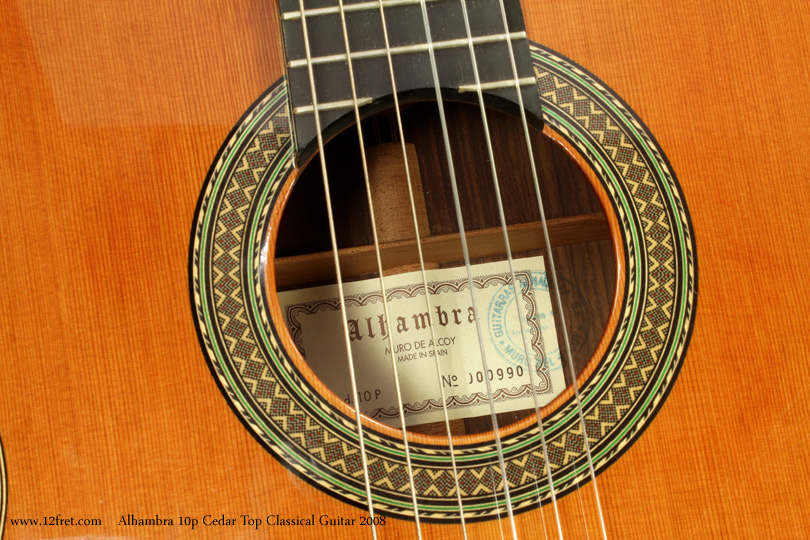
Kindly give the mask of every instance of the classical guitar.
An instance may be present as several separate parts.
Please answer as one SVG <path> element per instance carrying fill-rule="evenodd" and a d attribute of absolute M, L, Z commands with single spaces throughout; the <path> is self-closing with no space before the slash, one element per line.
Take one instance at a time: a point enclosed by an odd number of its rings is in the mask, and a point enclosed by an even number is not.
<path fill-rule="evenodd" d="M 7 264 L 3 289 L 0 530 L 4 538 L 156 537 L 527 538 L 802 538 L 808 535 L 807 366 L 806 287 L 806 155 L 799 142 L 808 131 L 803 98 L 788 86 L 808 57 L 799 37 L 810 25 L 805 11 L 782 1 L 762 11 L 747 4 L 716 4 L 705 14 L 685 6 L 452 0 L 359 2 L 282 0 L 280 4 L 180 5 L 8 5 L 2 9 L 3 133 Z"/>

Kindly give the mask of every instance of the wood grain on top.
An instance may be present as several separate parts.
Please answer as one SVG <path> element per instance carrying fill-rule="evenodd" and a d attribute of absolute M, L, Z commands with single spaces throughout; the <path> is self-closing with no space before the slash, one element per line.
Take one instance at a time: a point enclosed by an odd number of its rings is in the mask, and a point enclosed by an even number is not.
<path fill-rule="evenodd" d="M 363 515 L 296 478 L 250 436 L 222 398 L 201 353 L 189 308 L 188 244 L 198 190 L 220 145 L 243 112 L 283 71 L 276 8 L 265 2 L 19 2 L 0 6 L 0 160 L 2 231 L 0 426 L 8 477 L 7 539 L 87 537 L 180 538 L 192 535 L 187 528 L 119 525 L 121 516 L 181 518 L 325 514 L 353 519 Z M 653 131 L 676 171 L 691 213 L 699 254 L 699 308 L 686 363 L 666 404 L 639 442 L 598 479 L 609 538 L 802 538 L 810 534 L 808 362 L 810 297 L 806 277 L 810 274 L 808 169 L 810 58 L 810 13 L 801 2 L 745 1 L 528 1 L 523 6 L 529 37 L 585 65 L 627 101 Z M 194 529 L 197 538 L 311 537 L 307 528 L 210 526 Z M 8 519 L 55 516 L 102 519 L 102 526 L 12 526 Z M 575 494 L 560 501 L 568 538 L 584 538 L 579 498 Z M 413 523 L 393 520 L 377 530 L 384 539 L 415 535 Z M 528 512 L 517 519 L 521 538 L 542 535 L 539 517 Z M 370 532 L 357 526 L 316 529 L 335 538 L 367 538 Z M 490 522 L 470 525 L 470 538 L 500 537 L 501 524 Z M 591 485 L 581 491 L 591 538 L 597 537 Z M 426 538 L 450 537 L 441 525 L 424 525 Z"/>

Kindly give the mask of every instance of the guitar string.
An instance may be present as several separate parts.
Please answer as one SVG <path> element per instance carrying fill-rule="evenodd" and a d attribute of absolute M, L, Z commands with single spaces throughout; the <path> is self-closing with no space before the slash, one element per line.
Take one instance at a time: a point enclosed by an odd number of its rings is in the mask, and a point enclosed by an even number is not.
<path fill-rule="evenodd" d="M 398 407 L 409 482 L 413 507 L 417 538 L 422 540 L 422 533 L 409 443 L 406 429 L 405 414 L 397 365 L 396 350 L 393 334 L 391 330 L 391 320 L 383 273 L 380 249 L 370 182 L 368 170 L 368 166 L 355 80 L 343 0 L 338 0 L 349 77 L 362 166 L 371 223 L 383 308 L 391 354 L 391 362 Z M 359 402 L 356 409 L 359 411 Z"/>
<path fill-rule="evenodd" d="M 495 157 L 483 94 L 472 32 L 466 0 L 460 2 L 468 43 L 474 79 L 492 177 L 495 196 L 512 285 L 518 317 L 532 393 L 534 410 L 539 429 L 542 450 L 546 468 L 559 539 L 563 540 L 559 511 L 554 490 L 546 443 L 534 375 L 536 362 L 533 348 L 530 344 L 520 300 L 521 294 L 515 270 L 501 193 Z M 516 69 L 513 69 L 513 77 L 519 93 L 520 89 Z M 530 272 L 527 286 L 531 291 L 533 281 Z M 505 24 L 504 34 L 509 35 L 509 28 Z M 495 421 L 494 406 L 492 406 L 493 423 Z M 514 57 L 510 56 L 511 64 L 515 66 Z M 509 45 L 511 52 L 511 40 L 505 40 Z M 489 371 L 484 360 L 486 374 Z M 542 360 L 547 361 L 544 352 Z M 492 428 L 498 430 L 497 423 Z M 508 481 L 504 472 L 504 482 Z M 488 389 L 491 398 L 491 390 L 488 384 Z M 542 505 L 540 511 L 542 517 Z"/>
<path fill-rule="evenodd" d="M 324 144 L 321 127 L 309 39 L 304 0 L 298 0 L 300 10 L 305 52 L 309 79 L 316 133 L 327 211 L 328 222 L 337 282 L 346 350 L 348 360 L 353 396 L 358 396 L 354 361 L 351 350 L 347 316 L 334 221 L 324 148 Z M 364 480 L 366 491 L 366 499 L 373 540 L 377 540 L 377 534 L 369 475 L 368 462 L 362 425 L 359 401 L 355 397 L 355 419 L 358 435 L 362 467 L 364 474 Z"/>
<path fill-rule="evenodd" d="M 539 495 L 539 487 L 538 490 L 538 501 L 542 527 L 543 528 L 544 538 L 547 539 L 548 537 L 547 527 L 545 518 L 541 502 L 540 504 Z"/>
<path fill-rule="evenodd" d="M 586 540 L 590 540 L 589 528 L 588 525 L 585 512 L 583 500 L 581 494 L 581 483 L 577 480 L 576 482 L 578 499 L 579 503 L 581 517 L 582 517 Z"/>
<path fill-rule="evenodd" d="M 559 540 L 563 540 L 563 532 L 548 452 L 544 428 L 535 391 L 533 395 L 536 415 L 547 478 L 549 482 L 549 492 L 552 503 Z M 525 117 L 524 104 L 511 40 L 507 40 L 506 44 L 512 70 L 512 74 L 519 103 L 527 145 L 527 151 L 530 162 L 530 168 L 536 178 L 536 168 L 530 139 L 528 135 L 528 124 Z M 579 482 L 577 482 L 577 494 L 587 539 L 589 539 Z M 509 30 L 504 1 L 499 0 L 499 6 L 505 35 Z M 493 176 L 496 186 L 499 211 L 503 214 L 503 208 L 500 198 L 500 190 L 497 186 L 498 182 L 494 172 L 494 159 L 492 155 L 490 159 L 493 164 Z M 502 214 L 501 217 L 504 237 L 511 270 L 511 251 L 508 247 L 508 237 Z M 542 509 L 542 500 L 538 490 L 538 503 L 545 534 L 545 521 Z M 479 95 L 479 104 L 483 102 L 481 88 L 477 85 L 477 91 Z M 532 369 L 529 373 L 533 390 L 535 389 Z M 519 314 L 519 320 L 521 324 L 521 331 L 525 332 L 523 325 L 523 317 Z M 523 344 L 527 358 L 529 357 L 527 345 Z M 515 297 L 517 298 L 518 292 L 515 284 Z M 545 219 L 541 219 L 542 225 L 546 226 Z M 533 283 L 530 279 L 529 285 L 533 290 Z M 482 117 L 484 113 L 482 104 Z M 548 243 L 546 249 L 550 249 Z"/>
<path fill-rule="evenodd" d="M 313 95 L 313 103 L 319 147 L 321 155 L 321 163 L 323 170 L 324 184 L 328 195 L 328 182 L 323 155 L 323 143 L 320 131 L 320 124 L 314 87 L 314 81 L 306 25 L 305 16 L 302 1 L 298 1 L 301 6 L 302 20 L 305 36 L 305 47 L 307 55 L 307 59 L 311 90 Z M 335 260 L 339 289 L 341 296 L 341 310 L 344 316 L 344 330 L 347 346 L 347 351 L 350 362 L 350 371 L 352 375 L 353 390 L 356 394 L 356 383 L 354 379 L 353 361 L 349 345 L 347 318 L 345 310 L 345 305 L 343 300 L 342 285 L 339 266 L 330 201 L 327 194 L 327 211 L 330 221 L 330 232 L 333 242 L 333 255 Z M 511 499 L 509 494 L 508 483 L 505 473 L 505 465 L 503 461 L 502 448 L 498 432 L 497 421 L 494 411 L 494 406 L 492 402 L 492 395 L 491 386 L 487 377 L 485 378 L 490 396 L 490 405 L 492 413 L 493 427 L 495 431 L 496 443 L 499 454 L 499 461 L 504 477 L 504 489 L 507 502 L 507 507 L 512 527 L 513 537 L 517 538 L 514 523 L 514 518 L 511 507 Z M 462 248 L 465 258 L 465 264 L 472 294 L 473 290 L 472 278 L 469 265 L 469 256 L 466 244 L 465 234 L 463 231 L 463 219 L 460 212 L 460 206 L 454 172 L 451 172 L 451 179 L 460 231 L 461 231 Z M 529 155 L 532 162 L 532 170 L 535 182 L 540 209 L 543 222 L 544 233 L 547 239 L 548 234 L 543 213 L 542 202 L 537 184 L 536 174 L 532 156 L 530 151 Z M 446 123 L 441 105 L 440 105 L 440 116 L 442 120 L 443 135 L 445 136 L 445 145 L 448 152 L 448 161 L 452 170 L 453 168 L 447 137 Z M 414 498 L 414 507 L 418 528 L 418 512 L 416 506 L 412 472 L 409 455 L 407 449 L 407 437 L 404 437 L 406 446 L 406 459 L 408 462 L 412 491 Z M 432 69 L 434 73 L 434 82 L 436 85 L 437 97 L 437 101 L 441 104 L 441 97 L 438 88 L 435 61 L 432 48 L 430 50 Z M 488 371 L 486 359 L 481 336 L 480 322 L 476 318 L 476 323 L 479 333 L 479 346 L 481 347 L 482 359 L 485 371 Z M 503 216 L 503 210 L 499 193 L 496 188 L 496 192 L 499 203 L 499 210 L 501 217 L 506 245 L 508 250 L 508 239 L 505 227 L 505 222 Z M 473 64 L 476 75 L 476 84 L 479 97 L 483 107 L 481 90 L 474 58 L 474 50 L 470 41 L 470 49 L 473 56 Z M 359 110 L 354 86 L 353 75 L 349 75 L 352 79 L 352 86 L 355 108 L 358 118 L 358 128 L 362 142 L 361 130 L 359 120 Z M 522 115 L 528 143 L 528 133 L 526 129 L 525 114 L 522 109 L 522 99 L 517 81 L 517 75 L 515 75 L 516 87 L 521 104 L 521 115 Z M 425 6 L 423 0 L 422 5 L 423 18 L 426 26 L 426 34 L 430 42 L 429 24 L 427 17 Z M 517 299 L 517 285 L 511 258 L 511 252 L 508 252 L 508 256 L 513 280 L 513 285 Z M 360 426 L 359 431 L 361 446 L 361 452 L 364 463 L 364 468 L 367 468 L 362 433 L 362 429 Z M 587 432 L 586 430 L 585 444 L 589 459 L 589 464 L 594 481 L 593 465 L 587 440 Z M 581 402 L 579 398 L 579 393 L 575 382 L 574 382 L 579 408 L 580 419 L 585 430 L 584 420 L 581 410 Z M 596 491 L 597 503 L 599 509 L 603 532 L 603 537 L 606 538 L 604 530 L 604 521 L 599 500 L 598 491 Z M 376 237 L 376 226 L 374 232 L 381 283 L 382 277 L 381 264 L 379 260 L 379 248 Z M 398 380 L 397 387 L 398 398 L 400 405 L 400 413 L 404 432 L 404 419 L 402 414 L 401 397 L 399 390 Z M 363 163 L 366 182 L 368 189 L 368 177 L 364 151 L 360 150 L 363 155 Z M 467 27 L 468 35 L 470 35 L 469 27 L 469 23 L 466 12 L 466 6 L 462 0 L 462 4 L 465 16 L 465 23 Z M 491 143 L 489 139 L 488 127 L 486 127 L 487 142 L 490 157 L 492 157 Z M 571 362 L 570 351 L 570 347 L 567 334 L 564 330 L 567 351 L 569 354 L 569 363 Z M 522 319 L 519 317 L 522 334 L 524 334 L 524 348 L 526 348 L 526 342 L 525 330 Z M 341 15 L 344 26 L 344 39 L 348 39 L 345 35 L 345 16 L 342 11 L 342 0 L 341 1 Z M 512 54 L 511 42 L 507 40 L 509 48 L 510 54 L 514 70 L 514 58 Z M 368 475 L 366 475 L 367 492 L 370 508 L 370 488 L 368 484 Z M 473 307 L 476 314 L 478 313 L 475 297 L 472 295 Z M 555 292 L 559 304 L 559 288 L 555 280 Z M 550 264 L 553 276 L 555 274 L 553 262 L 553 258 L 550 258 Z M 539 415 L 539 411 L 535 394 L 535 407 Z M 347 57 L 350 58 L 348 46 L 348 41 L 346 41 L 347 51 Z M 486 125 L 486 118 L 482 110 L 482 116 Z M 545 241 L 549 252 L 550 252 L 548 240 Z M 388 312 L 387 305 L 385 305 L 386 315 L 388 318 Z M 383 298 L 384 304 L 386 304 L 385 296 L 383 293 Z M 394 366 L 395 378 L 397 380 L 396 372 L 396 368 Z M 370 509 L 370 513 L 373 518 L 373 509 Z M 389 327 L 389 338 L 391 338 L 390 325 Z M 494 163 L 493 164 L 493 174 L 495 174 Z M 372 204 L 370 198 L 370 191 L 369 194 L 369 203 Z M 564 319 L 561 324 L 565 327 Z M 395 350 L 392 342 L 392 351 Z M 356 417 L 359 425 L 359 416 Z M 550 484 L 553 490 L 553 481 Z M 501 1 L 501 7 L 503 11 L 503 4 Z M 424 267 L 422 264 L 422 270 L 424 274 Z M 571 370 L 573 374 L 573 366 L 571 365 Z M 349 66 L 352 62 L 349 58 Z M 374 530 L 374 535 L 376 538 L 376 531 Z M 390 61 L 390 50 L 389 52 L 389 63 Z M 411 186 L 409 181 L 409 191 Z M 527 358 L 529 357 L 527 348 Z M 373 208 L 372 211 L 372 220 L 373 218 Z M 363 148 L 361 141 L 361 149 Z M 497 178 L 495 182 L 497 186 Z"/>
<path fill-rule="evenodd" d="M 429 322 L 431 339 L 433 345 L 434 361 L 442 406 L 446 433 L 448 438 L 448 449 L 452 469 L 463 539 L 467 540 L 468 536 L 459 481 L 459 475 L 455 455 L 455 451 L 447 406 L 447 399 L 443 383 L 443 375 L 439 360 L 438 348 L 435 327 L 435 321 L 431 315 L 432 309 L 423 253 L 412 180 L 408 158 L 403 125 L 387 26 L 385 15 L 383 0 L 379 0 L 379 7 L 388 67 L 392 90 L 398 135 L 400 142 L 412 216 L 421 276 Z"/>
<path fill-rule="evenodd" d="M 418 220 L 413 192 L 413 185 L 407 158 L 407 153 L 399 103 L 393 68 L 393 64 L 382 0 L 380 0 L 380 11 L 384 37 L 386 54 L 392 86 L 392 94 L 394 99 L 397 123 L 408 187 L 412 216 L 414 224 L 420 267 L 428 313 L 432 311 L 421 243 L 421 236 L 419 232 Z M 446 396 L 442 382 L 442 373 L 438 358 L 435 331 L 435 321 L 429 317 L 431 335 L 438 381 L 446 430 L 452 467 L 463 537 L 466 540 L 468 536 L 467 531 L 457 467 L 454 455 L 455 451 L 453 445 Z M 429 28 L 426 28 L 426 35 L 429 36 Z"/>
<path fill-rule="evenodd" d="M 568 359 L 569 370 L 575 394 L 576 407 L 583 432 L 583 437 L 590 474 L 593 485 L 603 540 L 607 540 L 606 528 L 588 436 L 587 428 L 582 410 L 582 403 L 573 362 L 568 331 L 563 309 L 562 300 L 557 277 L 556 266 L 554 260 L 537 172 L 533 154 L 527 119 L 524 107 L 522 93 L 518 82 L 518 74 L 511 40 L 506 41 L 518 100 L 520 114 L 532 172 L 532 177 L 539 209 L 547 255 L 549 260 L 549 266 L 553 280 L 554 297 L 559 311 L 561 326 Z M 508 32 L 508 24 L 505 7 L 504 0 L 498 0 L 505 31 Z M 582 508 L 583 520 L 585 517 L 584 508 Z M 587 535 L 587 520 L 585 523 Z M 582 507 L 582 501 L 580 496 L 580 504 Z M 579 493 L 579 482 L 577 492 Z"/>
<path fill-rule="evenodd" d="M 493 429 L 493 433 L 496 445 L 498 462 L 503 480 L 504 499 L 513 540 L 518 540 L 517 532 L 502 445 L 492 394 L 491 384 L 487 375 L 488 369 L 481 325 L 471 268 L 470 259 L 459 195 L 457 181 L 450 143 L 435 55 L 432 40 L 431 29 L 425 0 L 421 0 L 420 4 L 430 60 L 431 71 L 439 114 L 444 146 L 453 196 L 453 200 L 461 245 L 474 316 L 486 387 L 488 395 Z"/>

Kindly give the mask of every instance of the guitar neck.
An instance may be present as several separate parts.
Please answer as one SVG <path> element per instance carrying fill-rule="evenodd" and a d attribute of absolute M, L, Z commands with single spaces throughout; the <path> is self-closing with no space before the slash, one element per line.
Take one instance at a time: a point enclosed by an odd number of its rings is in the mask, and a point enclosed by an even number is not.
<path fill-rule="evenodd" d="M 477 79 L 488 102 L 516 112 L 519 101 L 515 90 L 516 80 L 521 87 L 523 104 L 536 125 L 541 126 L 540 102 L 536 89 L 523 18 L 518 0 L 484 0 L 470 4 L 467 10 L 468 31 L 461 3 L 449 0 L 434 0 L 424 4 L 414 0 L 399 1 L 347 3 L 342 7 L 334 0 L 323 2 L 316 8 L 307 8 L 302 14 L 298 0 L 281 0 L 280 5 L 296 146 L 303 161 L 314 151 L 315 129 L 314 111 L 316 104 L 325 138 L 346 127 L 341 118 L 351 118 L 355 95 L 366 112 L 392 107 L 391 95 L 394 88 L 404 101 L 435 98 L 434 60 L 439 86 L 448 98 L 463 101 L 476 101 Z M 395 81 L 391 80 L 388 62 L 390 52 Z M 314 78 L 316 93 L 313 100 L 309 76 Z M 501 5 L 508 22 L 505 28 Z M 350 77 L 349 58 L 354 78 Z M 424 8 L 427 15 L 427 24 L 423 15 Z M 385 16 L 384 26 L 380 10 Z M 344 19 L 347 41 L 344 36 Z"/>

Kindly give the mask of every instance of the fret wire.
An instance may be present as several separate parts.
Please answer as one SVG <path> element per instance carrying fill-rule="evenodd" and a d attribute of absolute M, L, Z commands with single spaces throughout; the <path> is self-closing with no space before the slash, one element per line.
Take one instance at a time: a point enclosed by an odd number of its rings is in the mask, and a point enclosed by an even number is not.
<path fill-rule="evenodd" d="M 405 455 L 418 540 L 422 540 L 422 531 L 418 507 L 415 481 L 406 427 L 404 407 L 398 370 L 394 334 L 391 328 L 391 319 L 388 299 L 386 294 L 380 248 L 375 216 L 373 200 L 360 113 L 360 102 L 357 96 L 354 73 L 344 9 L 343 0 L 339 0 L 339 5 L 345 50 L 349 59 L 347 64 L 349 75 L 359 146 L 372 230 L 380 288 L 391 354 L 391 362 L 396 395 L 399 412 Z M 359 412 L 359 401 L 356 408 Z"/>
<path fill-rule="evenodd" d="M 329 230 L 341 309 L 343 331 L 353 396 L 358 395 L 354 361 L 350 344 L 347 313 L 340 267 L 337 240 L 333 214 L 324 148 L 324 142 L 322 134 L 313 69 L 311 63 L 308 67 L 309 83 L 314 109 L 314 116 L 319 154 L 328 220 Z M 364 473 L 364 484 L 366 491 L 366 499 L 371 526 L 372 540 L 378 539 L 376 524 L 374 518 L 375 514 L 370 483 L 368 461 L 362 425 L 359 401 L 355 400 L 355 419 L 362 466 Z M 310 48 L 305 13 L 302 18 L 302 25 L 306 58 L 311 58 Z M 298 0 L 302 12 L 304 10 L 303 0 Z"/>
<path fill-rule="evenodd" d="M 536 84 L 536 79 L 533 77 L 527 77 L 516 80 L 511 79 L 500 81 L 495 81 L 486 83 L 466 85 L 462 85 L 458 87 L 458 92 L 475 92 L 479 90 L 489 90 L 512 87 L 519 86 L 527 86 Z"/>
<path fill-rule="evenodd" d="M 464 38 L 394 47 L 390 47 L 390 51 L 392 55 L 426 52 L 432 50 L 441 50 L 467 46 L 470 39 Z M 294 69 L 306 67 L 308 63 L 314 65 L 343 62 L 347 61 L 347 54 L 335 54 L 322 56 L 309 59 L 300 59 L 288 61 L 287 65 L 288 69 Z M 496 34 L 485 36 L 479 36 L 472 38 L 475 45 L 526 39 L 528 34 L 524 31 L 505 34 Z M 372 49 L 364 51 L 351 52 L 352 60 L 375 58 L 387 56 L 388 52 L 384 49 Z"/>
<path fill-rule="evenodd" d="M 562 331 L 568 359 L 569 370 L 576 398 L 578 414 L 583 431 L 583 437 L 590 474 L 593 484 L 603 540 L 607 540 L 607 535 L 598 487 L 588 437 L 587 428 L 582 410 L 582 404 L 573 363 L 570 342 L 561 299 L 556 270 L 539 183 L 536 164 L 534 159 L 521 88 L 516 84 L 515 88 L 517 95 L 522 124 L 530 162 L 532 174 L 541 220 L 546 249 L 549 261 L 549 267 L 553 280 L 554 298 L 559 309 Z M 551 473 L 541 419 L 538 412 L 538 419 L 550 485 L 550 492 L 553 499 L 560 539 L 562 540 L 562 532 Z M 506 42 L 513 74 L 513 78 L 518 79 L 517 66 L 511 42 Z M 504 29 L 509 29 L 504 0 L 498 0 Z M 583 509 L 583 519 L 585 518 Z"/>
<path fill-rule="evenodd" d="M 341 101 L 337 101 L 317 104 L 317 108 L 318 111 L 325 111 L 353 107 L 356 101 L 352 100 L 343 100 Z M 316 108 L 313 104 L 308 106 L 303 106 L 295 107 L 292 114 L 301 114 L 312 113 Z M 370 97 L 363 97 L 356 100 L 357 104 L 361 106 L 371 103 L 374 99 Z"/>
<path fill-rule="evenodd" d="M 371 1 L 345 5 L 343 7 L 344 12 L 347 13 L 378 9 L 379 1 Z M 329 15 L 340 14 L 340 6 L 331 6 L 323 8 L 314 8 L 303 10 L 306 17 Z M 383 5 L 387 8 L 401 6 L 416 5 L 420 3 L 420 0 L 382 0 Z M 297 20 L 301 18 L 301 11 L 284 12 L 281 16 L 282 20 Z M 425 0 L 428 2 L 434 2 L 440 0 Z"/>

